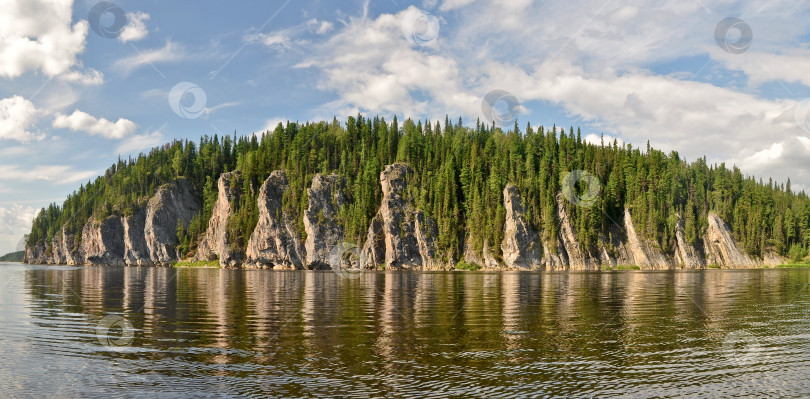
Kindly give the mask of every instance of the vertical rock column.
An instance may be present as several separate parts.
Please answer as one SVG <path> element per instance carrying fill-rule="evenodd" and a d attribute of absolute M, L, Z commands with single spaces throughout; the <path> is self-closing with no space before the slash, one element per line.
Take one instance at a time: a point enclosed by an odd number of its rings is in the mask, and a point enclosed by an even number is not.
<path fill-rule="evenodd" d="M 271 173 L 260 188 L 258 203 L 259 217 L 258 222 L 250 238 L 247 248 L 247 259 L 245 263 L 245 268 L 298 269 L 303 269 L 305 258 L 300 238 L 296 228 L 296 222 L 294 216 L 284 212 L 282 204 L 282 197 L 285 191 L 289 189 L 286 173 L 282 169 Z"/>
<path fill-rule="evenodd" d="M 177 227 L 179 222 L 186 227 L 194 216 L 199 212 L 200 206 L 195 197 L 191 192 L 190 184 L 183 178 L 174 182 L 166 184 L 160 187 L 157 192 L 149 201 L 147 205 L 144 232 L 145 239 L 149 254 L 150 261 L 157 266 L 169 266 L 177 259 L 176 248 L 178 243 L 177 236 Z"/>
<path fill-rule="evenodd" d="M 242 177 L 239 171 L 222 173 L 218 180 L 218 194 L 206 232 L 198 247 L 194 260 L 210 260 L 219 259 L 221 266 L 231 268 L 240 267 L 244 259 L 244 254 L 233 247 L 227 228 L 228 222 L 233 213 L 230 205 L 239 199 Z"/>
<path fill-rule="evenodd" d="M 506 185 L 503 192 L 506 215 L 504 227 L 504 238 L 501 246 L 504 262 L 508 269 L 538 269 L 542 267 L 542 250 L 539 235 L 529 224 L 526 220 L 522 200 L 517 187 L 511 183 Z"/>

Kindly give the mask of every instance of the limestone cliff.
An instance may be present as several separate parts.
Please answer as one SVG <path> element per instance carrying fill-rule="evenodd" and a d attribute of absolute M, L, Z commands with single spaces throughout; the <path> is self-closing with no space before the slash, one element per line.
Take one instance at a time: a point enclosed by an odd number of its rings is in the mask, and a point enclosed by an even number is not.
<path fill-rule="evenodd" d="M 501 246 L 505 266 L 509 269 L 521 270 L 526 269 L 540 269 L 542 265 L 542 250 L 540 236 L 529 224 L 525 218 L 525 214 L 518 188 L 511 183 L 506 185 L 503 194 L 506 213 L 504 228 L 504 237 Z"/>
<path fill-rule="evenodd" d="M 632 219 L 630 209 L 625 209 L 624 216 L 624 223 L 626 238 L 624 245 L 624 252 L 630 261 L 629 264 L 636 265 L 645 270 L 663 270 L 673 268 L 673 262 L 663 255 L 655 243 L 651 243 L 637 234 Z"/>
<path fill-rule="evenodd" d="M 245 257 L 243 252 L 234 247 L 227 228 L 228 221 L 233 214 L 232 205 L 239 200 L 242 178 L 240 171 L 223 173 L 217 181 L 218 194 L 206 232 L 199 244 L 194 260 L 210 260 L 219 259 L 220 266 L 231 268 L 241 267 Z"/>
<path fill-rule="evenodd" d="M 569 270 L 598 270 L 599 265 L 595 262 L 586 249 L 582 248 L 576 237 L 576 232 L 569 216 L 566 211 L 565 204 L 562 193 L 558 193 L 557 197 L 558 213 L 558 218 L 560 225 L 560 236 L 566 256 Z"/>
<path fill-rule="evenodd" d="M 24 263 L 35 264 L 47 264 L 49 257 L 47 251 L 47 247 L 45 241 L 41 241 L 32 246 L 26 246 L 23 259 Z"/>
<path fill-rule="evenodd" d="M 684 228 L 684 221 L 678 213 L 675 234 L 676 232 L 676 241 L 677 249 L 675 255 L 675 261 L 678 266 L 685 269 L 697 269 L 705 267 L 705 263 L 695 247 L 688 243 L 685 237 Z"/>
<path fill-rule="evenodd" d="M 759 266 L 761 263 L 754 260 L 745 253 L 736 243 L 727 224 L 714 212 L 709 212 L 708 217 L 708 227 L 704 241 L 704 251 L 706 255 L 706 263 L 716 265 L 726 268 L 747 268 Z"/>
<path fill-rule="evenodd" d="M 490 247 L 484 239 L 482 242 L 480 253 L 475 250 L 473 244 L 468 237 L 465 241 L 465 248 L 463 254 L 463 258 L 466 263 L 479 265 L 485 269 L 492 270 L 500 269 L 500 264 L 492 255 Z"/>
<path fill-rule="evenodd" d="M 124 258 L 124 231 L 120 216 L 110 216 L 100 221 L 94 218 L 90 218 L 84 226 L 82 230 L 81 247 L 80 251 L 84 258 L 83 263 L 87 265 L 119 266 L 125 265 Z"/>
<path fill-rule="evenodd" d="M 393 164 L 385 167 L 380 176 L 380 180 L 383 196 L 380 208 L 371 223 L 367 239 L 360 256 L 366 263 L 365 267 L 375 267 L 383 265 L 387 268 L 396 269 L 439 269 L 445 267 L 436 256 L 435 239 L 437 233 L 434 222 L 415 207 L 407 191 L 408 182 L 414 172 L 409 166 L 402 164 Z"/>
<path fill-rule="evenodd" d="M 282 169 L 271 173 L 260 188 L 258 201 L 259 219 L 247 245 L 247 259 L 244 266 L 248 268 L 295 269 L 304 269 L 305 257 L 300 237 L 297 231 L 295 217 L 284 210 L 282 204 L 282 197 L 285 191 L 289 189 L 286 173 Z"/>
<path fill-rule="evenodd" d="M 150 266 L 154 265 L 149 256 L 149 249 L 147 245 L 144 233 L 146 218 L 146 208 L 141 208 L 130 215 L 121 218 L 124 234 L 124 261 L 127 266 Z"/>
<path fill-rule="evenodd" d="M 159 266 L 169 266 L 177 260 L 176 247 L 178 243 L 177 236 L 177 227 L 179 223 L 186 227 L 192 218 L 198 213 L 200 206 L 196 198 L 192 193 L 189 183 L 185 179 L 181 179 L 161 186 L 147 204 L 144 232 L 146 244 L 149 252 L 149 258 L 152 263 Z"/>
<path fill-rule="evenodd" d="M 338 216 L 340 209 L 348 202 L 344 191 L 345 179 L 335 174 L 325 176 L 317 173 L 313 178 L 311 186 L 308 190 L 308 207 L 303 216 L 303 221 L 306 234 L 305 248 L 306 256 L 306 264 L 309 269 L 330 269 L 329 260 L 330 252 L 344 241 L 345 233 L 344 227 Z"/>
<path fill-rule="evenodd" d="M 75 243 L 76 235 L 69 231 L 66 226 L 63 226 L 54 236 L 51 243 L 51 255 L 48 260 L 48 264 L 73 265 L 83 264 L 84 260 L 80 252 Z"/>

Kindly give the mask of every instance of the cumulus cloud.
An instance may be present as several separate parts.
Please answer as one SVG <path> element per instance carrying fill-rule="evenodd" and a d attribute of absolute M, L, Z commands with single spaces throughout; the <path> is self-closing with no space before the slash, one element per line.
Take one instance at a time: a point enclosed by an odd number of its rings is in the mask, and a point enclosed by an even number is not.
<path fill-rule="evenodd" d="M 20 241 L 24 235 L 30 232 L 33 220 L 39 210 L 32 207 L 19 204 L 11 204 L 4 206 L 0 206 L 0 254 L 4 254 L 13 251 L 22 250 L 22 248 L 18 248 Z"/>
<path fill-rule="evenodd" d="M 115 123 L 104 118 L 98 118 L 77 109 L 70 115 L 65 115 L 58 112 L 53 122 L 53 127 L 58 128 L 66 128 L 75 131 L 82 131 L 93 135 L 97 135 L 111 139 L 120 139 L 130 135 L 134 132 L 136 127 L 135 123 L 127 119 L 119 118 Z"/>
<path fill-rule="evenodd" d="M 144 51 L 137 51 L 137 54 L 118 60 L 113 64 L 113 68 L 126 76 L 130 74 L 134 71 L 142 67 L 149 65 L 153 66 L 159 63 L 174 62 L 182 60 L 185 57 L 186 53 L 182 46 L 171 41 L 167 41 L 163 48 Z"/>
<path fill-rule="evenodd" d="M 118 38 L 118 40 L 124 43 L 132 41 L 137 41 L 145 38 L 148 34 L 148 29 L 146 28 L 145 21 L 149 20 L 151 16 L 147 13 L 141 12 L 137 12 L 133 13 L 127 13 L 127 23 L 123 28 Z"/>
<path fill-rule="evenodd" d="M 16 140 L 22 142 L 28 142 L 32 140 L 40 140 L 44 138 L 44 134 L 39 133 L 35 133 L 31 131 L 38 118 L 39 111 L 32 102 L 20 96 L 15 96 L 0 100 L 0 140 Z"/>
<path fill-rule="evenodd" d="M 3 11 L 0 15 L 0 77 L 15 78 L 29 71 L 39 71 L 49 77 L 60 77 L 81 83 L 97 84 L 101 79 L 101 75 L 95 71 L 82 72 L 74 68 L 82 69 L 77 56 L 84 52 L 89 23 L 82 20 L 72 25 L 72 0 L 0 0 L 0 7 Z"/>
<path fill-rule="evenodd" d="M 288 118 L 278 117 L 269 119 L 265 122 L 264 127 L 256 133 L 262 133 L 268 131 L 274 131 L 278 125 L 280 123 L 285 126 L 289 120 Z"/>
<path fill-rule="evenodd" d="M 311 68 L 318 73 L 317 87 L 338 97 L 320 108 L 320 115 L 345 115 L 360 112 L 434 119 L 461 114 L 469 123 L 482 116 L 481 101 L 485 94 L 496 89 L 510 91 L 525 105 L 537 101 L 559 107 L 572 118 L 584 120 L 586 139 L 601 142 L 600 132 L 639 145 L 650 144 L 664 150 L 677 150 L 690 160 L 707 154 L 710 162 L 737 161 L 746 172 L 756 172 L 752 155 L 790 139 L 792 152 L 800 148 L 792 137 L 802 134 L 793 115 L 796 99 L 765 98 L 758 93 L 712 82 L 720 68 L 743 71 L 752 86 L 774 81 L 795 82 L 810 86 L 810 79 L 802 71 L 810 66 L 810 51 L 790 45 L 810 33 L 799 17 L 810 11 L 810 4 L 792 2 L 789 7 L 753 5 L 742 2 L 666 0 L 662 2 L 642 1 L 626 4 L 589 0 L 537 4 L 530 1 L 486 1 L 446 0 L 439 3 L 439 13 L 454 10 L 454 23 L 443 26 L 438 39 L 428 47 L 415 45 L 402 36 L 400 27 L 403 16 L 414 8 L 370 18 L 365 15 L 348 19 L 327 41 L 316 43 L 296 67 Z M 715 42 L 714 29 L 725 15 L 741 15 L 753 26 L 756 46 L 743 55 L 725 53 Z M 674 71 L 664 74 L 653 71 L 662 64 L 676 65 Z M 777 166 L 769 163 L 760 173 L 782 175 Z M 531 119 L 523 106 L 519 120 Z M 686 64 L 671 63 L 680 59 L 690 59 Z M 809 168 L 801 161 L 793 167 Z M 804 171 L 792 175 L 805 176 Z"/>

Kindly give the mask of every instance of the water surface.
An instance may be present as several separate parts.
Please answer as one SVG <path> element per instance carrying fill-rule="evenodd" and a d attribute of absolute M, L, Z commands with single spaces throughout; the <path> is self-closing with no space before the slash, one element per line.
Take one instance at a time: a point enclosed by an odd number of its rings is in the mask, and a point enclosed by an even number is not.
<path fill-rule="evenodd" d="M 342 276 L 331 272 L 197 269 L 65 267 L 0 264 L 0 391 L 3 397 L 283 397 L 306 396 L 380 397 L 661 397 L 810 397 L 810 270 L 712 270 L 698 271 L 561 273 L 372 272 Z"/>

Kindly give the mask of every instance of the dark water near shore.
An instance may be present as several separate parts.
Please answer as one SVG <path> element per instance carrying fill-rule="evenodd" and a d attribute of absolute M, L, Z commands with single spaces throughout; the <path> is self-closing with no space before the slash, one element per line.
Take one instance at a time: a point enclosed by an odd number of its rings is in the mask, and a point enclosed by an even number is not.
<path fill-rule="evenodd" d="M 344 276 L 329 272 L 137 268 L 81 268 L 0 264 L 0 397 L 263 397 L 327 396 L 360 397 L 751 397 L 809 397 L 810 391 L 810 270 L 794 270 L 562 273 L 373 272 Z"/>

